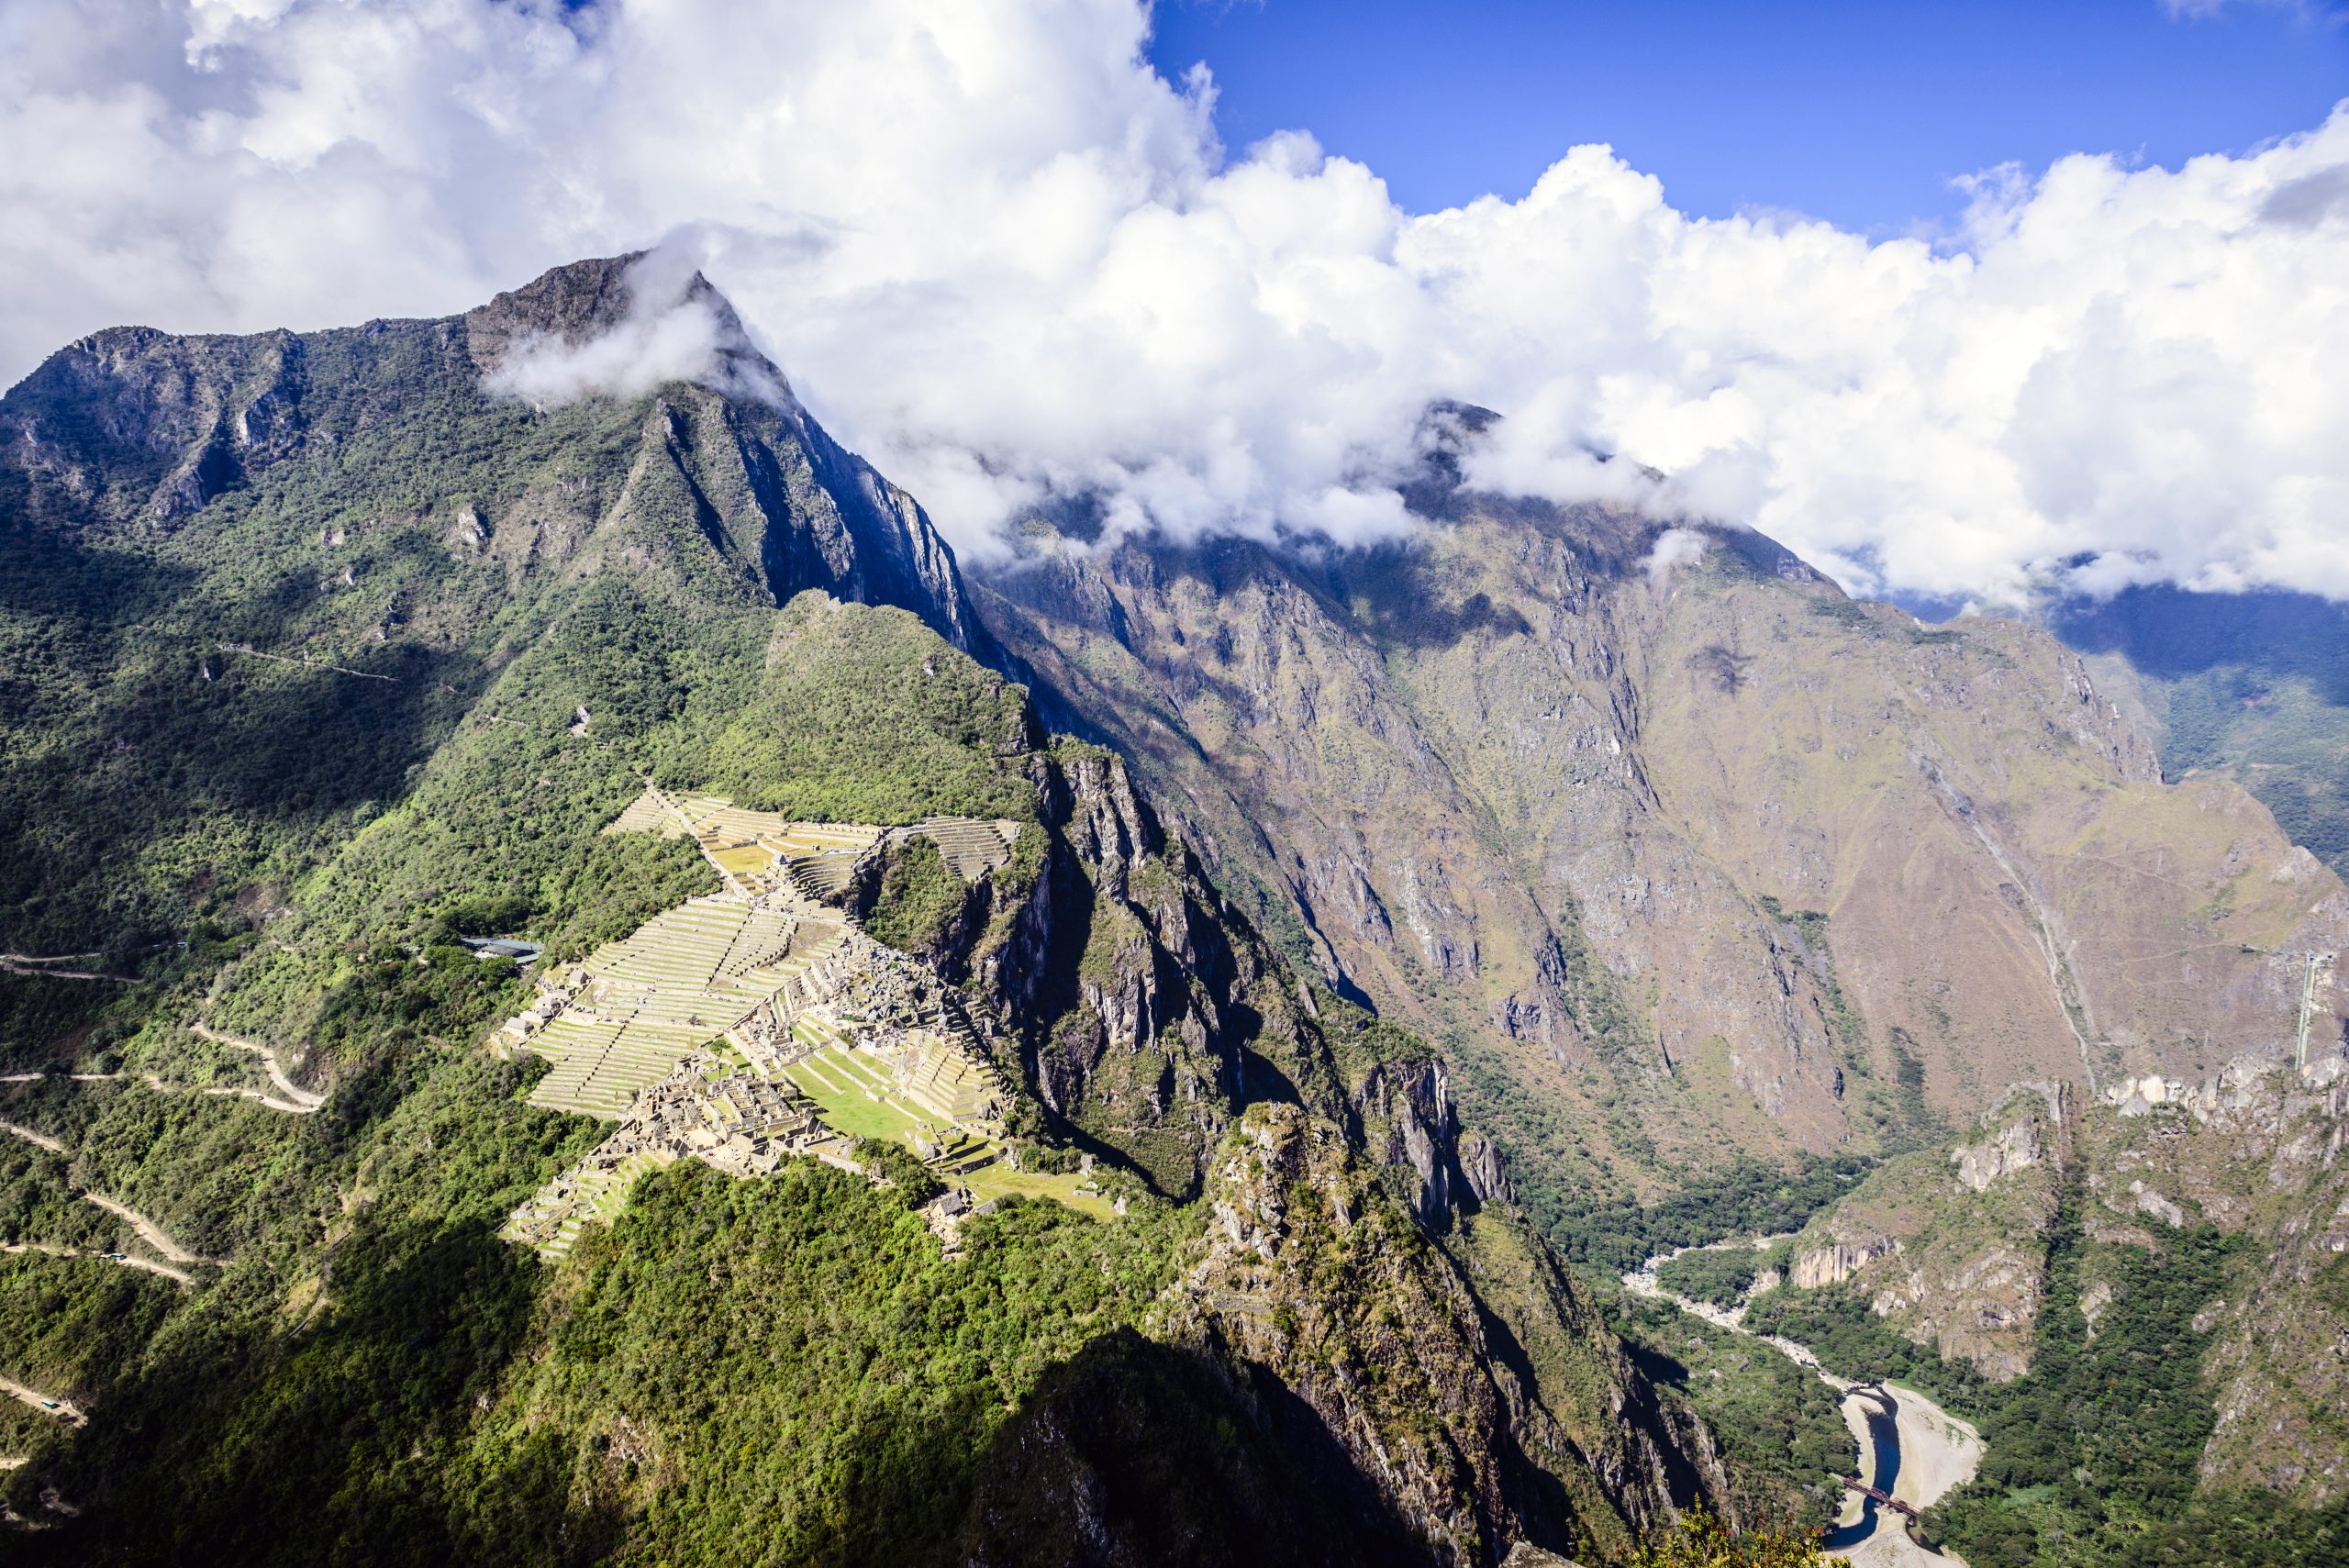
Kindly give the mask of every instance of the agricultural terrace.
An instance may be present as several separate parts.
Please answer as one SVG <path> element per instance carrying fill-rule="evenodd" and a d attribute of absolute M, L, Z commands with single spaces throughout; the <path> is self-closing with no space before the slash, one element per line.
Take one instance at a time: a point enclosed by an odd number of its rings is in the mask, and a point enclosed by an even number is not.
<path fill-rule="evenodd" d="M 650 785 L 605 831 L 648 831 L 694 839 L 729 887 L 761 894 L 786 889 L 818 900 L 846 886 L 859 863 L 883 843 L 917 836 L 930 837 L 958 873 L 970 883 L 1008 861 L 1020 827 L 1017 821 L 938 817 L 893 829 L 860 824 L 813 822 L 740 808 L 723 796 L 670 793 Z"/>
<path fill-rule="evenodd" d="M 1106 1216 L 1112 1208 L 1088 1176 L 1017 1171 L 999 1143 L 1001 1095 L 989 1058 L 960 1007 L 929 967 L 865 936 L 823 897 L 845 886 L 863 859 L 889 841 L 927 835 L 959 873 L 973 882 L 1008 860 L 1018 823 L 938 817 L 900 828 L 799 821 L 739 808 L 722 797 L 645 790 L 606 830 L 692 838 L 723 878 L 725 892 L 689 900 L 568 968 L 540 975 L 539 1000 L 499 1030 L 499 1043 L 545 1056 L 554 1066 L 529 1095 L 533 1104 L 619 1122 L 609 1140 L 517 1211 L 505 1233 L 555 1258 L 567 1252 L 586 1223 L 611 1218 L 640 1175 L 689 1153 L 739 1176 L 765 1173 L 784 1159 L 811 1155 L 846 1164 L 863 1139 L 905 1147 L 977 1204 L 1019 1192 Z"/>
<path fill-rule="evenodd" d="M 628 938 L 597 949 L 573 969 L 543 976 L 541 1003 L 507 1026 L 509 1040 L 555 1064 L 529 1097 L 540 1106 L 617 1120 L 638 1094 L 665 1077 L 690 1051 L 738 1028 L 839 946 L 845 926 L 838 916 L 772 906 L 750 893 L 727 892 L 695 899 L 654 917 Z"/>

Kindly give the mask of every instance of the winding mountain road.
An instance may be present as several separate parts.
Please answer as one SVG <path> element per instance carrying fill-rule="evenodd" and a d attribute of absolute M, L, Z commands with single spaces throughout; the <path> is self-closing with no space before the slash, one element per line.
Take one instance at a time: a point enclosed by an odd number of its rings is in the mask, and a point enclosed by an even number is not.
<path fill-rule="evenodd" d="M 155 1073 L 140 1073 L 135 1077 L 161 1094 L 191 1094 L 218 1097 L 238 1097 L 254 1101 L 268 1108 L 293 1115 L 315 1114 L 320 1105 L 294 1103 L 260 1089 L 240 1086 L 174 1084 Z M 123 1073 L 79 1073 L 57 1075 L 77 1083 L 125 1082 L 135 1075 Z M 51 1075 L 41 1072 L 0 1075 L 0 1083 L 38 1083 Z"/>
<path fill-rule="evenodd" d="M 184 1286 L 193 1288 L 196 1283 L 195 1277 L 184 1270 L 168 1263 L 125 1254 L 95 1254 L 77 1249 L 45 1243 L 9 1243 L 0 1246 L 0 1253 L 17 1254 L 32 1252 L 59 1257 L 94 1257 L 172 1279 Z"/>
<path fill-rule="evenodd" d="M 0 1390 L 38 1410 L 78 1427 L 86 1421 L 86 1413 L 65 1398 L 45 1394 L 0 1375 Z"/>
<path fill-rule="evenodd" d="M 76 980 L 104 982 L 128 985 L 139 984 L 138 977 L 56 967 L 58 957 L 0 953 L 0 970 L 25 975 Z M 98 954 L 61 955 L 66 959 L 96 958 Z"/>
<path fill-rule="evenodd" d="M 140 1237 L 170 1262 L 184 1264 L 208 1261 L 180 1248 L 158 1225 L 127 1206 L 95 1193 L 84 1192 L 82 1195 L 83 1200 L 115 1216 L 131 1225 Z"/>
<path fill-rule="evenodd" d="M 73 1195 L 131 1225 L 141 1239 L 161 1254 L 169 1263 L 184 1264 L 218 1262 L 192 1253 L 180 1247 L 155 1222 L 127 1206 L 95 1192 L 82 1191 Z M 13 1134 L 55 1153 L 65 1154 L 71 1151 L 60 1141 L 15 1123 L 0 1119 L 0 1130 Z M 167 1275 L 192 1285 L 195 1280 L 184 1272 L 125 1256 L 116 1261 Z"/>
<path fill-rule="evenodd" d="M 314 1114 L 323 1106 L 327 1095 L 299 1086 L 286 1074 L 271 1047 L 215 1030 L 203 1024 L 192 1022 L 186 1026 L 191 1032 L 209 1041 L 245 1051 L 261 1058 L 270 1078 L 284 1099 L 257 1096 L 264 1106 L 294 1114 Z"/>
<path fill-rule="evenodd" d="M 15 1122 L 0 1118 L 0 1130 L 16 1136 L 51 1152 L 62 1154 L 69 1152 L 61 1142 Z"/>

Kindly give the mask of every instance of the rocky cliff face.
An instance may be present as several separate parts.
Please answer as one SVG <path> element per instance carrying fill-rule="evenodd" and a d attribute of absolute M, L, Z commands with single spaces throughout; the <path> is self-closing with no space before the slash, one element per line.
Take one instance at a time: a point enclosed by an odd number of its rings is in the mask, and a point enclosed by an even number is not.
<path fill-rule="evenodd" d="M 1887 1162 L 1809 1226 L 1794 1243 L 1787 1283 L 1798 1289 L 1817 1289 L 1854 1283 L 1876 1314 L 1946 1357 L 1969 1361 L 1993 1381 L 2009 1381 L 2026 1370 L 2045 1285 L 2045 1251 L 2078 1113 L 2076 1097 L 2053 1084 L 2023 1087 L 1982 1118 L 1975 1138 L 1952 1149 L 1920 1151 Z"/>
<path fill-rule="evenodd" d="M 1097 551 L 1039 528 L 1029 558 L 987 576 L 985 612 L 1067 716 L 1118 742 L 1195 833 L 1214 870 L 1341 989 L 1361 995 L 1485 1068 L 1472 1119 L 1526 1154 L 1519 1182 L 1639 1186 L 1642 1168 L 1753 1149 L 1870 1147 L 1889 1129 L 1967 1115 L 2009 1082 L 2062 1077 L 2095 1088 L 2129 1071 L 2198 1071 L 2246 1048 L 2278 1053 L 2292 1037 L 2305 951 L 2334 951 L 2349 932 L 2349 896 L 2242 791 L 2218 780 L 2165 784 L 2145 740 L 2052 637 L 2002 621 L 1926 628 L 1889 606 L 1857 604 L 1758 535 L 1684 528 L 1680 564 L 1654 552 L 1659 526 L 1631 515 L 1508 503 L 1431 484 L 1422 538 L 1386 551 L 1287 554 L 1257 545 L 1126 542 Z M 1575 1106 L 1587 1139 L 1547 1139 L 1513 1103 Z M 2349 1000 L 2327 980 L 2313 999 L 2320 1034 L 2338 1035 Z"/>
<path fill-rule="evenodd" d="M 2095 1103 L 2057 1084 L 2024 1085 L 1965 1143 L 1887 1162 L 1812 1224 L 1796 1243 L 1790 1284 L 1813 1289 L 1852 1283 L 1877 1315 L 1945 1355 L 1965 1357 L 1995 1381 L 2010 1381 L 2031 1364 L 2032 1334 L 2048 1289 L 2050 1244 L 2061 1186 L 2074 1185 L 2079 1234 L 2089 1244 L 2078 1300 L 2090 1334 L 2126 1287 L 2126 1273 L 2104 1261 L 2121 1249 L 2162 1255 L 2179 1229 L 2208 1225 L 2243 1240 L 2227 1287 L 2192 1322 L 2218 1421 L 2201 1457 L 2201 1477 L 2215 1487 L 2262 1486 L 2314 1507 L 2349 1495 L 2349 1451 L 2338 1422 L 2349 1362 L 2349 1070 L 2336 1049 L 2304 1071 L 2251 1055 L 2193 1084 L 2151 1077 L 2115 1084 Z"/>
<path fill-rule="evenodd" d="M 1270 1372 L 1353 1456 L 1386 1509 L 1408 1524 L 1440 1562 L 1495 1563 L 1520 1541 L 1553 1551 L 1604 1553 L 1687 1503 L 1721 1493 L 1720 1466 L 1692 1421 L 1669 1410 L 1638 1375 L 1578 1291 L 1533 1240 L 1496 1216 L 1473 1220 L 1453 1251 L 1431 1240 L 1337 1127 L 1289 1105 L 1253 1106 L 1219 1152 L 1205 1195 L 1213 1215 L 1163 1314 L 1158 1331 L 1228 1363 Z"/>

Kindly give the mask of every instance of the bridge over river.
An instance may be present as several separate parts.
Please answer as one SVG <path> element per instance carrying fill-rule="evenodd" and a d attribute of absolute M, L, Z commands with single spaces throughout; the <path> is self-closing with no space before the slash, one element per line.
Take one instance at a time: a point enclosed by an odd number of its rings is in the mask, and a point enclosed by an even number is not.
<path fill-rule="evenodd" d="M 1854 1436 L 1861 1473 L 1837 1478 L 1859 1505 L 1834 1526 L 1822 1542 L 1827 1551 L 1862 1568 L 1964 1568 L 1961 1560 L 1922 1543 L 1914 1531 L 1920 1512 L 1973 1477 L 1983 1449 L 1979 1434 L 1914 1389 L 1881 1383 L 1855 1384 L 1822 1369 L 1809 1348 L 1776 1336 L 1757 1335 L 1743 1326 L 1744 1305 L 1723 1308 L 1670 1293 L 1659 1282 L 1655 1270 L 1675 1253 L 1659 1255 L 1623 1278 L 1627 1291 L 1666 1301 L 1716 1327 L 1759 1340 L 1810 1370 L 1838 1394 L 1840 1408 Z M 1880 1516 L 1886 1508 L 1902 1518 L 1903 1529 L 1879 1529 Z M 1718 1244 L 1723 1248 L 1765 1245 L 1783 1237 Z"/>

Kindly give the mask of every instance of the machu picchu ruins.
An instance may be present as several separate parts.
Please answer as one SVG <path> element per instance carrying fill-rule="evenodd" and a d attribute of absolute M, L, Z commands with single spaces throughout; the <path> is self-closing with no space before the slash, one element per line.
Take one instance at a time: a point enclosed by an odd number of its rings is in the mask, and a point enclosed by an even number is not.
<path fill-rule="evenodd" d="M 831 898 L 886 844 L 926 835 L 967 882 L 1008 862 L 1019 823 L 938 817 L 898 828 L 798 821 L 738 807 L 720 796 L 669 794 L 651 785 L 604 830 L 691 837 L 720 876 L 723 891 L 690 899 L 579 961 L 539 973 L 537 999 L 492 1035 L 493 1050 L 530 1051 L 553 1064 L 529 1096 L 531 1104 L 619 1122 L 610 1139 L 516 1210 L 504 1233 L 557 1257 L 567 1251 L 585 1224 L 615 1215 L 638 1174 L 689 1155 L 738 1176 L 767 1173 L 786 1158 L 807 1156 L 861 1171 L 853 1151 L 865 1139 L 904 1146 L 951 1182 L 968 1182 L 1002 1162 L 1004 1085 L 960 1000 L 926 963 L 873 940 Z M 1089 1183 L 1070 1196 L 1095 1196 Z"/>

